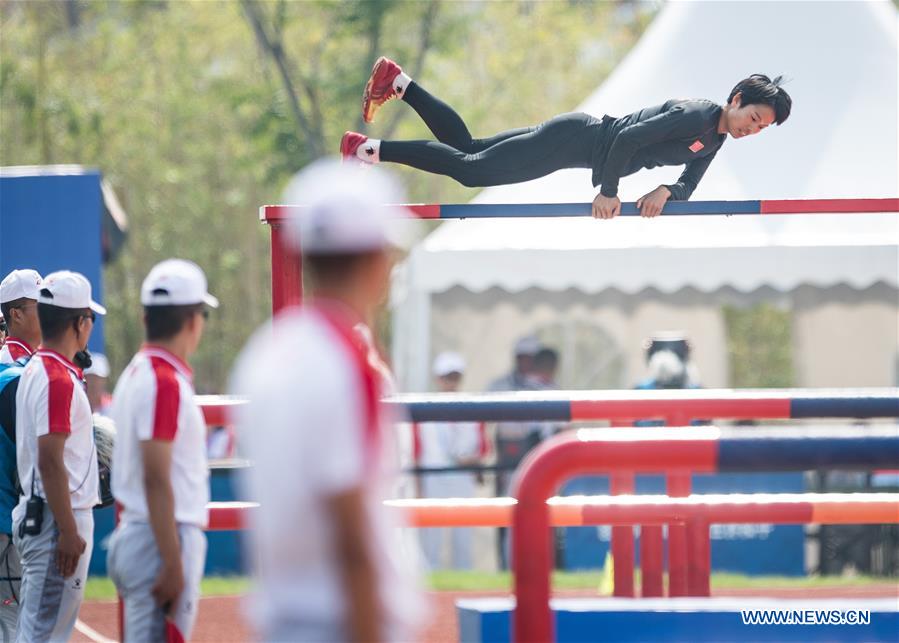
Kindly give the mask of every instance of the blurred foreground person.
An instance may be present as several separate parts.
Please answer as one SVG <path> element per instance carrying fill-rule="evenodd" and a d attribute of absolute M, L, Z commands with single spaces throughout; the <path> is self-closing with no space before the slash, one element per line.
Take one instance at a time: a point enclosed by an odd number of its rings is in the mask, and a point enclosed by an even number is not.
<path fill-rule="evenodd" d="M 188 358 L 196 351 L 204 331 L 207 307 L 218 308 L 218 300 L 208 293 L 205 273 L 195 263 L 171 258 L 155 265 L 141 285 L 146 343 L 133 358 L 120 377 L 113 395 L 112 413 L 117 429 L 113 474 L 113 490 L 120 507 L 120 521 L 111 537 L 108 558 L 109 573 L 124 603 L 124 641 L 188 641 L 196 619 L 207 544 L 205 533 L 209 492 L 205 421 L 196 401 Z"/>
<path fill-rule="evenodd" d="M 42 343 L 21 374 L 16 400 L 16 451 L 21 495 L 12 515 L 14 541 L 23 566 L 18 625 L 16 641 L 66 641 L 71 637 L 82 601 L 93 544 L 93 508 L 99 501 L 99 476 L 91 411 L 83 381 L 82 367 L 90 363 L 87 346 L 97 314 L 103 315 L 107 310 L 91 299 L 91 285 L 83 275 L 66 270 L 49 274 L 42 282 L 37 301 Z"/>
<path fill-rule="evenodd" d="M 422 610 L 394 517 L 383 507 L 384 491 L 392 483 L 386 463 L 392 451 L 393 429 L 380 402 L 384 379 L 369 359 L 370 348 L 356 326 L 369 326 L 378 305 L 385 299 L 392 262 L 387 219 L 405 216 L 405 211 L 378 204 L 403 202 L 402 196 L 386 175 L 320 160 L 296 176 L 287 190 L 286 201 L 305 206 L 290 223 L 288 238 L 302 250 L 312 285 L 304 307 L 286 310 L 253 337 L 237 361 L 231 391 L 249 397 L 249 403 L 238 409 L 236 418 L 241 445 L 254 464 L 245 477 L 247 495 L 262 504 L 250 519 L 250 547 L 258 584 L 250 616 L 265 641 L 414 641 L 414 620 Z"/>

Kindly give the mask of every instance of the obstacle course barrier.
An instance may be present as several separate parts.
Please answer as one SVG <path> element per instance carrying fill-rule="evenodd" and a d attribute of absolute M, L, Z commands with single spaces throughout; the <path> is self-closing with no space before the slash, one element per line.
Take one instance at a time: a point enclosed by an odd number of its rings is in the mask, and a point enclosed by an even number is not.
<path fill-rule="evenodd" d="M 899 212 L 899 198 L 875 199 L 759 200 L 737 201 L 668 201 L 661 212 L 666 216 L 796 215 L 886 213 Z M 302 257 L 283 242 L 284 224 L 302 205 L 264 205 L 259 208 L 259 219 L 271 229 L 272 304 L 273 314 L 290 305 L 298 305 L 302 299 Z M 407 208 L 416 216 L 424 219 L 515 218 L 591 216 L 591 204 L 552 203 L 548 204 L 406 204 Z M 621 203 L 621 216 L 637 216 L 639 212 L 634 202 Z"/>
<path fill-rule="evenodd" d="M 555 640 L 549 608 L 549 572 L 552 561 L 547 500 L 564 481 L 577 475 L 613 473 L 619 471 L 646 473 L 678 469 L 701 473 L 753 471 L 802 471 L 814 469 L 855 469 L 894 468 L 899 466 L 899 434 L 861 436 L 848 433 L 831 437 L 799 435 L 776 437 L 759 437 L 751 431 L 722 431 L 713 427 L 693 428 L 674 428 L 633 429 L 625 432 L 605 429 L 581 429 L 552 437 L 540 445 L 524 459 L 513 492 L 518 500 L 514 510 L 512 537 L 512 562 L 517 601 L 514 617 L 514 640 L 519 641 L 544 641 Z M 694 536 L 697 540 L 707 525 L 697 525 Z"/>
<path fill-rule="evenodd" d="M 592 421 L 631 422 L 642 419 L 663 419 L 670 426 L 687 424 L 694 419 L 742 420 L 759 419 L 863 418 L 899 418 L 899 388 L 859 388 L 855 389 L 747 389 L 733 390 L 573 391 L 502 393 L 471 395 L 405 395 L 387 400 L 399 416 L 418 422 L 437 421 Z M 664 595 L 663 538 L 661 528 L 641 524 L 642 596 L 659 597 Z M 669 596 L 690 596 L 687 559 L 689 548 L 702 546 L 692 542 L 687 526 L 676 524 L 669 528 L 668 546 Z M 633 532 L 629 527 L 612 527 L 612 553 L 615 561 L 614 586 L 615 596 L 630 597 L 635 596 L 634 577 L 635 558 Z M 689 496 L 691 489 L 690 472 L 660 469 L 666 473 L 667 493 L 675 497 Z M 235 398 L 204 396 L 200 402 L 207 419 L 224 417 L 229 408 L 241 401 Z M 613 494 L 634 493 L 634 475 L 625 471 L 614 473 L 611 479 Z"/>
<path fill-rule="evenodd" d="M 891 198 L 871 199 L 766 200 L 716 201 L 668 201 L 662 211 L 662 215 L 675 216 L 787 215 L 880 213 L 899 211 L 899 199 Z M 422 219 L 514 218 L 592 217 L 592 203 L 500 204 L 470 203 L 465 204 L 405 204 L 407 208 L 416 216 Z M 290 218 L 302 205 L 267 205 L 261 207 L 259 213 L 260 221 L 273 225 Z M 620 216 L 640 216 L 640 211 L 635 202 L 622 202 Z"/>
<path fill-rule="evenodd" d="M 637 496 L 576 496 L 554 497 L 547 500 L 550 527 L 687 523 L 690 519 L 701 519 L 713 524 L 766 522 L 780 524 L 899 524 L 899 493 L 832 494 L 739 494 L 699 495 L 682 498 L 649 495 Z M 511 498 L 402 499 L 385 501 L 386 508 L 399 512 L 407 526 L 418 528 L 443 527 L 511 527 L 516 499 Z M 259 504 L 250 502 L 210 502 L 208 531 L 242 530 L 246 528 L 248 516 Z"/>

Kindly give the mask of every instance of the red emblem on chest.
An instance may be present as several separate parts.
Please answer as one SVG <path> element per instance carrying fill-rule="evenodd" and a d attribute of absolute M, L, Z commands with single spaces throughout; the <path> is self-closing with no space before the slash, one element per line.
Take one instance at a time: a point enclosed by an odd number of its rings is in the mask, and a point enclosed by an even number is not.
<path fill-rule="evenodd" d="M 689 147 L 689 148 L 693 153 L 697 153 L 701 150 L 704 149 L 704 144 L 699 140 L 695 140 Z"/>

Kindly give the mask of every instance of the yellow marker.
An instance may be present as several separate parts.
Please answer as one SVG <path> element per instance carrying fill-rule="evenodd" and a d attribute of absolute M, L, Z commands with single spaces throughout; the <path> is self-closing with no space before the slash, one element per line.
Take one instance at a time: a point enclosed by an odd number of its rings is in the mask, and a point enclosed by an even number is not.
<path fill-rule="evenodd" d="M 613 558 L 610 551 L 608 551 L 603 566 L 603 574 L 598 589 L 600 595 L 612 595 L 614 590 L 614 565 Z"/>

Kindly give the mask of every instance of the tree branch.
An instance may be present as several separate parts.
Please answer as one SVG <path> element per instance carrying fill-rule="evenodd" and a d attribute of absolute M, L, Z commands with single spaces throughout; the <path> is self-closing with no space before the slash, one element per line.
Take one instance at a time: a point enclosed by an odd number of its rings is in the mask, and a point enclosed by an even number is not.
<path fill-rule="evenodd" d="M 378 10 L 370 11 L 369 38 L 369 48 L 367 58 L 368 64 L 373 63 L 381 48 L 381 38 L 384 12 Z M 362 131 L 365 126 L 363 115 L 360 110 L 355 127 L 355 131 Z"/>
<path fill-rule="evenodd" d="M 423 71 L 426 57 L 432 43 L 433 28 L 439 10 L 440 0 L 431 0 L 421 20 L 419 32 L 419 47 L 413 63 L 407 72 L 414 79 L 418 78 Z M 390 139 L 407 112 L 404 110 L 397 110 L 389 122 L 382 135 L 383 139 Z"/>
<path fill-rule="evenodd" d="M 320 156 L 323 152 L 321 129 L 316 130 L 309 121 L 300 104 L 299 97 L 289 72 L 287 59 L 280 40 L 276 40 L 267 32 L 262 14 L 255 0 L 241 0 L 241 5 L 252 27 L 258 43 L 269 55 L 275 63 L 292 112 L 298 126 L 306 138 L 311 152 L 315 156 Z"/>

